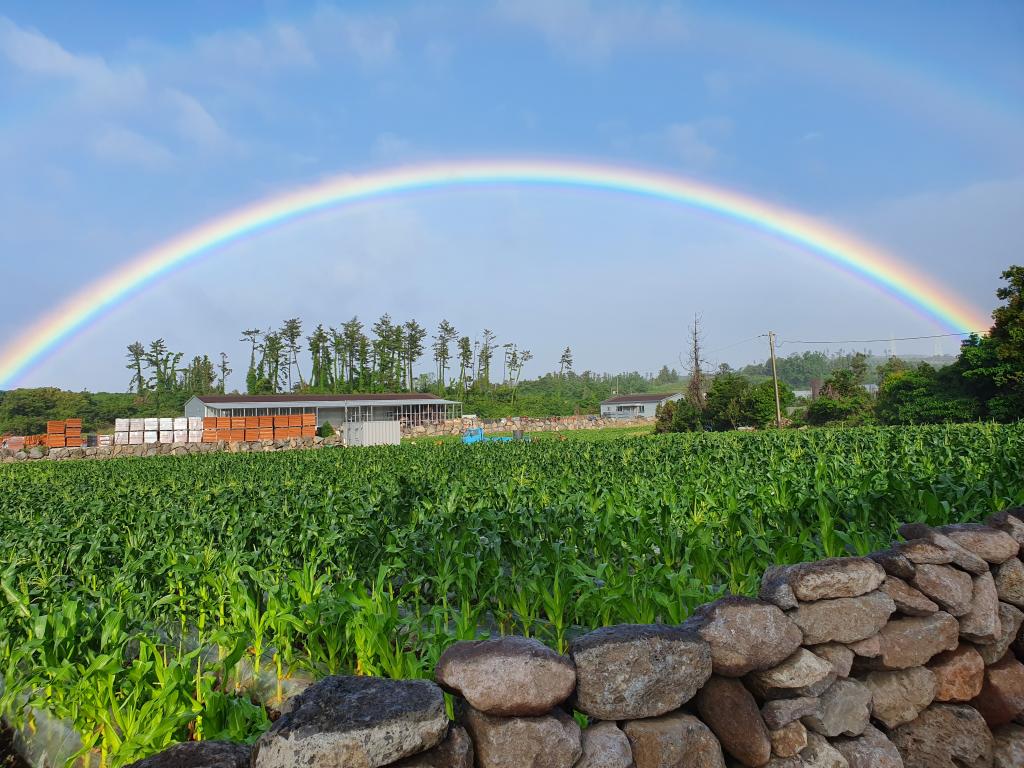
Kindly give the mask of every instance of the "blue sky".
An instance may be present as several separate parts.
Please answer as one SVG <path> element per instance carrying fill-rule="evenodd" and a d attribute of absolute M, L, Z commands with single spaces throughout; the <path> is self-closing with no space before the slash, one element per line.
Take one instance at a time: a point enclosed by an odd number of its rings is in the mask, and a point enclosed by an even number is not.
<path fill-rule="evenodd" d="M 982 308 L 991 308 L 1000 270 L 1024 257 L 1024 7 L 1019 3 L 775 3 L 646 3 L 587 0 L 456 3 L 8 3 L 0 7 L 0 262 L 5 286 L 0 348 L 18 336 L 40 311 L 148 247 L 243 203 L 331 175 L 448 158 L 542 156 L 641 166 L 729 187 L 821 218 L 878 244 Z M 559 351 L 571 344 L 579 369 L 648 371 L 677 363 L 687 322 L 700 312 L 709 351 L 729 347 L 713 360 L 738 364 L 763 356 L 762 341 L 732 345 L 774 327 L 784 339 L 859 339 L 939 333 L 944 329 L 870 287 L 739 224 L 672 206 L 592 192 L 510 188 L 484 191 L 440 191 L 329 212 L 226 248 L 120 306 L 24 377 L 21 384 L 123 389 L 123 347 L 159 336 L 187 354 L 228 352 L 240 369 L 244 351 L 237 332 L 294 316 L 334 326 L 355 314 L 369 323 L 384 312 L 433 327 L 444 317 L 473 337 L 486 327 L 534 352 L 533 374 L 556 367 Z M 897 344 L 897 352 L 954 351 L 953 341 Z"/>

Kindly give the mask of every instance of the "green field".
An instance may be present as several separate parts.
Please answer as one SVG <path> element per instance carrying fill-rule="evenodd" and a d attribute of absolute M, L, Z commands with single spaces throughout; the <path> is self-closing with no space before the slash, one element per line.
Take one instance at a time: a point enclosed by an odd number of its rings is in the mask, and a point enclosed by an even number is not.
<path fill-rule="evenodd" d="M 455 638 L 472 638 L 482 631 L 534 635 L 560 650 L 579 628 L 626 622 L 680 622 L 698 604 L 727 592 L 753 594 L 767 564 L 867 551 L 887 545 L 901 522 L 976 520 L 1007 506 L 1024 504 L 1024 424 L 648 436 L 625 439 L 547 435 L 526 445 L 405 444 L 399 447 L 0 465 L 0 660 L 5 689 L 0 704 L 14 721 L 25 702 L 73 722 L 89 747 L 102 748 L 107 765 L 118 766 L 176 739 L 254 736 L 269 724 L 263 707 L 250 702 L 241 680 L 254 665 L 285 686 L 289 674 L 363 673 L 405 677 L 429 675 L 441 650 Z"/>

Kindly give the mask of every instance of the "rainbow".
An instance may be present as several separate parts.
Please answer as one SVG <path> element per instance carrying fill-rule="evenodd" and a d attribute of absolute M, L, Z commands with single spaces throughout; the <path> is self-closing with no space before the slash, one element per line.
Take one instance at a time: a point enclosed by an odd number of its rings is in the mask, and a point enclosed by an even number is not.
<path fill-rule="evenodd" d="M 0 352 L 0 389 L 9 387 L 17 378 L 103 314 L 187 264 L 227 244 L 301 216 L 348 203 L 437 188 L 502 184 L 523 184 L 578 187 L 644 196 L 694 207 L 747 224 L 800 247 L 888 293 L 952 331 L 975 331 L 988 327 L 987 317 L 967 302 L 884 251 L 811 217 L 726 189 L 692 180 L 639 169 L 562 161 L 517 159 L 449 162 L 403 167 L 360 175 L 339 176 L 245 206 L 207 222 L 145 252 L 75 294 L 56 309 L 36 322 Z"/>

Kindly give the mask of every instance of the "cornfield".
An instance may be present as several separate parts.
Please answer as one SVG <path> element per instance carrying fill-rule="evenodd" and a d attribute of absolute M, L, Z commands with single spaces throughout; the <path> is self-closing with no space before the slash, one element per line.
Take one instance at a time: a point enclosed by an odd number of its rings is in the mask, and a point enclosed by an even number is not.
<path fill-rule="evenodd" d="M 295 678 L 345 672 L 404 677 L 428 676 L 441 652 L 451 641 L 504 632 L 535 636 L 561 650 L 579 629 L 618 623 L 680 622 L 698 605 L 726 593 L 754 594 L 767 564 L 868 552 L 887 545 L 901 522 L 976 521 L 1003 507 L 1024 504 L 1024 424 L 629 437 L 614 441 L 559 441 L 477 446 L 420 444 L 389 448 L 133 459 L 99 462 L 46 462 L 0 466 L 0 706 L 8 720 L 22 727 L 40 711 L 71 722 L 92 765 L 121 766 L 177 740 L 211 738 L 253 739 L 269 725 L 268 714 Z"/>

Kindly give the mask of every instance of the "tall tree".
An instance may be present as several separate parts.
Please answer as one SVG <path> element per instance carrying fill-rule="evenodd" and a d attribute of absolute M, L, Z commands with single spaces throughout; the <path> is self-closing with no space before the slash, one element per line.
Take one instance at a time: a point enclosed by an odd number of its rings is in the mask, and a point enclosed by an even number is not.
<path fill-rule="evenodd" d="M 357 386 L 361 386 L 366 363 L 365 346 L 366 339 L 363 330 L 363 325 L 355 315 L 353 318 L 343 324 L 342 331 L 347 357 L 347 391 L 355 391 Z"/>
<path fill-rule="evenodd" d="M 457 336 L 457 330 L 445 319 L 439 325 L 432 344 L 433 358 L 437 367 L 438 393 L 444 395 L 446 383 L 445 376 L 450 358 L 450 344 Z"/>
<path fill-rule="evenodd" d="M 410 391 L 414 389 L 413 374 L 413 369 L 416 362 L 422 355 L 424 351 L 424 342 L 428 332 L 414 320 L 409 320 L 404 324 L 405 338 L 406 388 Z"/>
<path fill-rule="evenodd" d="M 700 321 L 699 316 L 695 315 L 691 333 L 689 353 L 689 367 L 690 379 L 687 391 L 686 398 L 690 405 L 698 411 L 703 411 L 705 404 L 705 395 L 706 391 L 702 366 L 701 342 Z"/>
<path fill-rule="evenodd" d="M 484 329 L 482 336 L 482 340 L 478 354 L 478 382 L 481 390 L 485 390 L 489 388 L 490 384 L 490 366 L 493 356 L 495 348 L 496 335 L 490 329 Z"/>
<path fill-rule="evenodd" d="M 568 345 L 564 350 L 559 361 L 559 376 L 564 378 L 566 372 L 572 372 L 573 360 L 572 351 Z"/>
<path fill-rule="evenodd" d="M 470 338 L 467 336 L 462 336 L 458 341 L 458 357 L 460 369 L 459 378 L 459 387 L 460 395 L 464 396 L 467 390 L 467 377 L 470 376 L 473 370 L 473 351 Z"/>
<path fill-rule="evenodd" d="M 285 354 L 287 383 L 289 392 L 293 389 L 292 370 L 294 366 L 298 376 L 301 387 L 305 384 L 298 362 L 298 353 L 301 348 L 297 342 L 301 337 L 301 320 L 296 318 L 285 320 L 280 331 L 280 337 L 282 341 L 282 349 Z"/>
<path fill-rule="evenodd" d="M 130 361 L 126 367 L 132 371 L 133 375 L 129 385 L 129 390 L 134 389 L 136 394 L 141 397 L 144 393 L 146 389 L 146 378 L 143 372 L 143 362 L 146 352 L 145 348 L 141 342 L 137 341 L 127 346 L 128 353 L 127 356 Z"/>
<path fill-rule="evenodd" d="M 220 363 L 218 367 L 219 375 L 219 392 L 223 395 L 226 391 L 226 378 L 233 372 L 228 363 L 228 355 L 224 352 L 220 352 Z"/>

